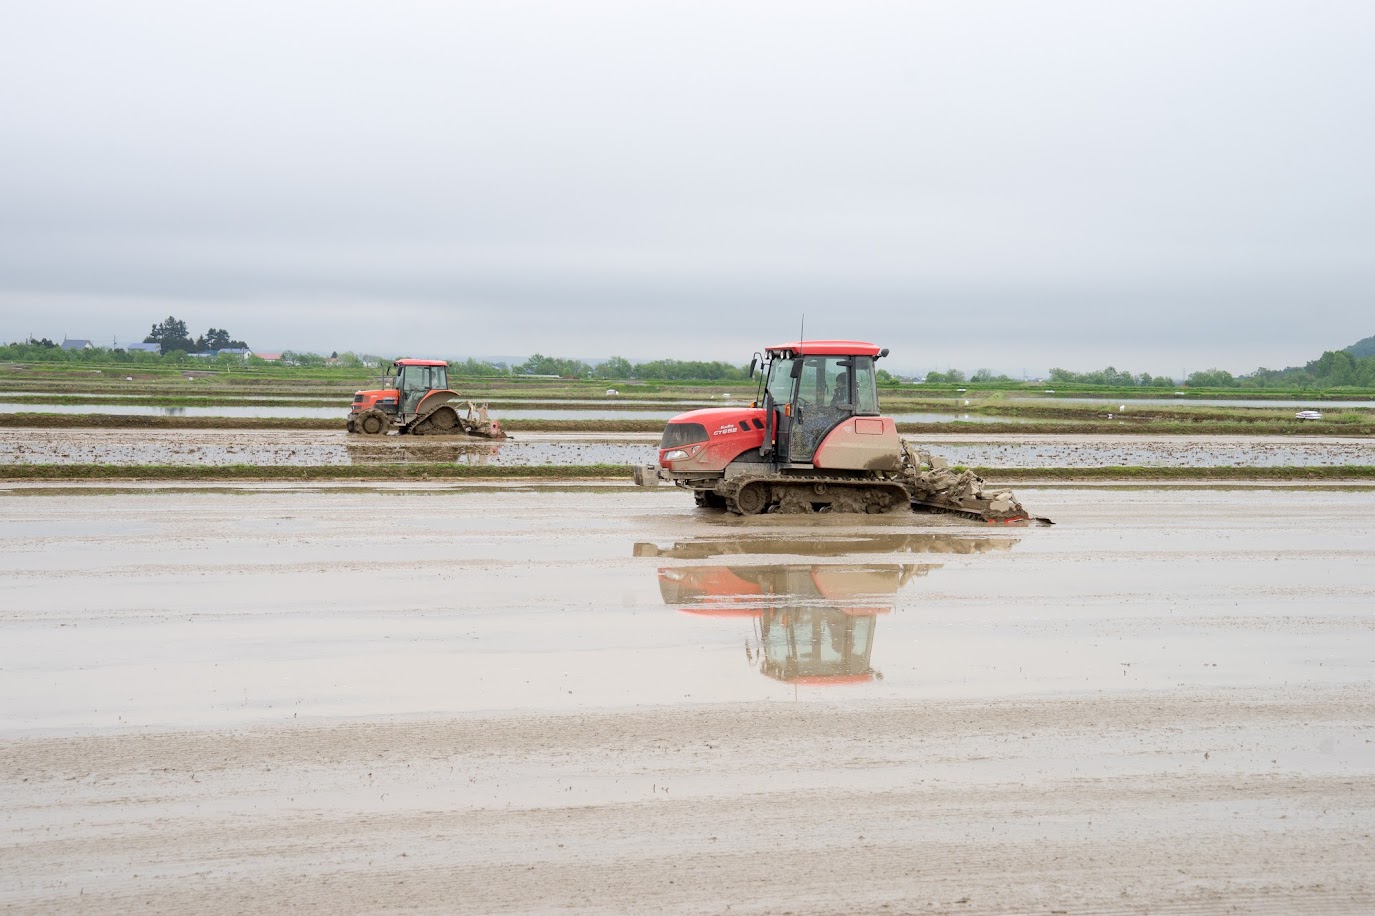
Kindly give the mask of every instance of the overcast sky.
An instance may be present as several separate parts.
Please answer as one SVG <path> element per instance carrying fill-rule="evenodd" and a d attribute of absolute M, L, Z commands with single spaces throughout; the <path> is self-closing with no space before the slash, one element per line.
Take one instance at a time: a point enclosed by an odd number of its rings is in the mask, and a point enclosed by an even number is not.
<path fill-rule="evenodd" d="M 891 368 L 1120 368 L 1171 374 L 1215 365 L 1235 371 L 1298 364 L 1375 332 L 1375 2 L 1104 2 L 758 3 L 282 2 L 0 2 L 0 340 L 37 336 L 137 340 L 166 315 L 227 329 L 256 348 L 454 356 L 511 354 L 746 359 L 762 345 L 795 338 L 805 312 L 807 336 L 869 338 L 893 350 Z"/>

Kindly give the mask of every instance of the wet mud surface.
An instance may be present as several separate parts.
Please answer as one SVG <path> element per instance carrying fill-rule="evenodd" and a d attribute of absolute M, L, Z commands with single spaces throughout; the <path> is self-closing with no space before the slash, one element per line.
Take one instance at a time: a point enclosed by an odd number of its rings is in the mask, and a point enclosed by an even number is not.
<path fill-rule="evenodd" d="M 406 463 L 454 463 L 501 466 L 632 464 L 656 460 L 655 436 L 641 436 L 634 440 L 525 434 L 502 442 L 467 436 L 357 436 L 343 432 L 252 430 L 92 430 L 0 430 L 0 465 L 9 464 L 228 465 L 303 466 Z"/>
<path fill-rule="evenodd" d="M 1243 491 L 1023 489 L 1023 501 L 1058 520 L 1055 528 L 993 528 L 928 516 L 723 518 L 673 491 L 443 485 L 387 488 L 195 487 L 52 491 L 12 484 L 0 493 L 0 905 L 25 912 L 367 910 L 407 907 L 472 912 L 549 910 L 736 912 L 1365 912 L 1375 906 L 1369 858 L 1375 824 L 1375 493 L 1252 488 Z"/>
<path fill-rule="evenodd" d="M 500 466 L 609 464 L 630 466 L 657 460 L 656 434 L 566 434 L 516 433 L 512 439 L 498 443 L 468 437 L 352 436 L 342 431 L 295 430 L 207 430 L 47 429 L 0 428 L 0 464 L 224 465 L 239 464 L 289 466 L 454 462 Z M 1060 467 L 1149 466 L 1179 467 L 1375 465 L 1375 439 L 1226 437 L 1095 436 L 1015 434 L 986 438 L 967 433 L 919 436 L 932 452 L 958 464 L 989 467 Z"/>
<path fill-rule="evenodd" d="M 309 406 L 242 405 L 228 404 L 216 406 L 166 406 L 90 403 L 86 404 L 36 404 L 0 401 L 0 414 L 19 413 L 42 413 L 46 414 L 181 417 L 278 418 L 340 419 L 341 425 L 347 414 L 347 405 Z M 502 406 L 492 408 L 491 414 L 499 420 L 545 419 L 552 420 L 599 420 L 603 421 L 652 420 L 666 422 L 674 416 L 699 406 L 687 404 L 641 409 L 621 406 L 616 409 L 603 409 L 556 406 L 544 406 L 536 408 Z M 906 411 L 887 414 L 900 423 L 941 423 L 961 421 L 975 423 L 1031 423 L 1031 419 L 984 414 L 921 412 Z M 702 406 L 741 406 L 715 404 Z"/>

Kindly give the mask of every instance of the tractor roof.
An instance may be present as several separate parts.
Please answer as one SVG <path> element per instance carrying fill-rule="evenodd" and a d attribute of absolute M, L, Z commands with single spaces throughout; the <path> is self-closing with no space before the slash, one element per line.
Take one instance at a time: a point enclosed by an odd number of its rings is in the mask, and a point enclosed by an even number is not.
<path fill-rule="evenodd" d="M 396 360 L 395 364 L 399 366 L 448 366 L 447 361 L 430 359 L 416 359 L 406 358 Z"/>
<path fill-rule="evenodd" d="M 767 347 L 766 351 L 771 356 L 788 352 L 795 356 L 827 355 L 854 356 L 882 356 L 885 352 L 875 344 L 854 340 L 809 340 L 793 342 Z"/>

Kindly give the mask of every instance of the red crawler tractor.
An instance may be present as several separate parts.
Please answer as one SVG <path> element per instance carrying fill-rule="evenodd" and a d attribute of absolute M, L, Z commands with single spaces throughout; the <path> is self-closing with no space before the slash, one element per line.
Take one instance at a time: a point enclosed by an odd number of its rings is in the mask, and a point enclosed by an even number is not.
<path fill-rule="evenodd" d="M 748 406 L 697 410 L 671 418 L 661 438 L 658 464 L 636 468 L 635 479 L 640 485 L 654 485 L 664 479 L 693 492 L 698 505 L 748 515 L 769 511 L 794 512 L 830 511 L 877 513 L 912 510 L 947 512 L 985 521 L 1033 520 L 1009 491 L 984 492 L 983 481 L 970 471 L 957 472 L 899 439 L 894 420 L 879 414 L 875 362 L 889 351 L 867 342 L 844 340 L 797 341 L 766 348 L 762 356 L 764 367 L 758 398 Z"/>
<path fill-rule="evenodd" d="M 445 360 L 401 359 L 396 361 L 385 388 L 356 392 L 346 427 L 348 432 L 366 435 L 383 435 L 393 428 L 402 434 L 421 435 L 468 435 L 501 440 L 507 436 L 497 422 L 488 418 L 486 406 L 467 401 L 450 389 Z"/>

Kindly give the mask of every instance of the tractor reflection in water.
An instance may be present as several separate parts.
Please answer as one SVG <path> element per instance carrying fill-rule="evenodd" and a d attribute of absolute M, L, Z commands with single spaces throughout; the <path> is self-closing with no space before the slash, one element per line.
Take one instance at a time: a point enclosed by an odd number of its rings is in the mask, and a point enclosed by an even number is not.
<path fill-rule="evenodd" d="M 746 645 L 746 659 L 768 677 L 796 684 L 829 685 L 864 683 L 881 676 L 871 666 L 876 617 L 892 610 L 893 594 L 914 576 L 925 575 L 933 566 L 910 564 L 860 565 L 804 565 L 745 567 L 711 566 L 667 568 L 659 570 L 660 589 L 665 603 L 687 613 L 711 616 L 747 616 L 755 618 L 754 640 Z"/>
<path fill-rule="evenodd" d="M 426 464 L 447 464 L 486 465 L 499 455 L 503 443 L 498 441 L 474 441 L 447 439 L 438 441 L 402 439 L 395 437 L 350 437 L 344 445 L 348 458 L 347 464 L 359 465 Z"/>
<path fill-rule="evenodd" d="M 765 676 L 791 684 L 810 685 L 863 684 L 883 677 L 871 664 L 878 616 L 892 611 L 898 591 L 915 577 L 924 576 L 943 564 L 879 563 L 748 565 L 744 562 L 732 565 L 689 565 L 658 568 L 659 587 L 664 603 L 688 614 L 719 617 L 749 617 L 755 619 L 753 637 L 745 646 L 746 659 Z M 1008 537 L 971 538 L 939 534 L 876 535 L 847 538 L 785 538 L 705 539 L 677 543 L 668 549 L 649 543 L 635 544 L 634 555 L 692 560 L 727 555 L 843 556 L 904 553 L 967 554 L 1010 550 L 1016 539 Z"/>

